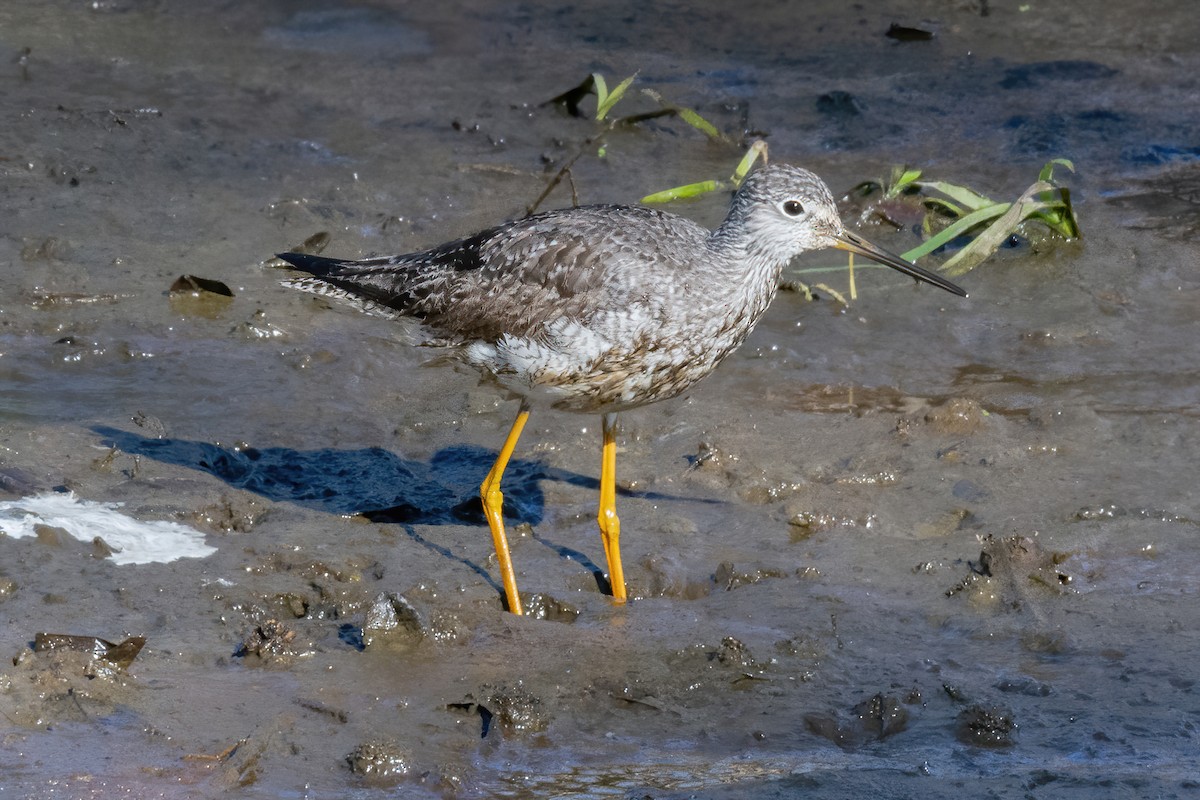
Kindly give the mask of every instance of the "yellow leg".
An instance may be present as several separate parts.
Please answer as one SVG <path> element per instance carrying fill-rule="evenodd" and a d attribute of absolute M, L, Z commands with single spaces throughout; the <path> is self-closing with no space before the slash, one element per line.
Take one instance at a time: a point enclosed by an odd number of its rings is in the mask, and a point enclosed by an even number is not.
<path fill-rule="evenodd" d="M 529 416 L 529 407 L 523 402 L 496 461 L 483 482 L 480 491 L 484 512 L 493 537 L 509 612 L 519 615 L 523 614 L 502 516 L 503 496 L 500 489 L 501 479 Z"/>
<path fill-rule="evenodd" d="M 616 471 L 616 443 L 615 439 L 616 413 L 610 413 L 603 416 L 603 441 L 598 520 L 609 570 L 609 581 L 614 601 L 618 603 L 626 603 L 626 588 L 619 548 L 620 523 L 616 512 L 615 493 Z"/>

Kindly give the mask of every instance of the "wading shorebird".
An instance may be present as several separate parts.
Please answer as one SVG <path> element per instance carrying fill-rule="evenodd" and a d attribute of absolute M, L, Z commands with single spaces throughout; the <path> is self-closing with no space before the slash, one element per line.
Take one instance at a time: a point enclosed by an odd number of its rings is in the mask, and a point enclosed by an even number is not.
<path fill-rule="evenodd" d="M 773 299 L 783 268 L 800 253 L 830 247 L 851 251 L 959 296 L 967 296 L 959 286 L 880 248 L 844 229 L 827 186 L 814 173 L 789 165 L 769 165 L 750 173 L 735 193 L 726 220 L 712 232 L 688 219 L 643 206 L 593 205 L 535 214 L 421 252 L 355 261 L 284 252 L 279 257 L 307 275 L 285 281 L 285 286 L 351 300 L 368 310 L 418 319 L 437 342 L 454 348 L 456 356 L 495 379 L 521 399 L 518 414 L 481 489 L 483 509 L 494 540 L 508 611 L 523 614 L 503 522 L 501 480 L 533 405 L 602 416 L 602 451 L 598 518 L 614 601 L 624 603 L 626 590 L 619 548 L 620 523 L 615 508 L 616 419 L 619 412 L 678 396 L 706 376 L 747 338 Z"/>

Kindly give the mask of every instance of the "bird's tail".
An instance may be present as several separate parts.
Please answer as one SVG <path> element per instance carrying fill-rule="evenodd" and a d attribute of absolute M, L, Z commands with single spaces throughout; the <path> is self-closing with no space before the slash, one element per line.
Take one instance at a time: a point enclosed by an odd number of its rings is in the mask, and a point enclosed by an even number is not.
<path fill-rule="evenodd" d="M 291 267 L 319 278 L 323 278 L 334 274 L 354 262 L 308 254 L 290 252 L 277 254 L 278 258 L 288 263 Z"/>
<path fill-rule="evenodd" d="M 277 257 L 302 274 L 288 277 L 281 281 L 282 286 L 344 301 L 364 312 L 395 318 L 412 315 L 410 307 L 412 298 L 399 279 L 403 271 L 397 269 L 392 258 L 383 258 L 363 260 L 345 260 L 300 253 L 280 253 Z"/>

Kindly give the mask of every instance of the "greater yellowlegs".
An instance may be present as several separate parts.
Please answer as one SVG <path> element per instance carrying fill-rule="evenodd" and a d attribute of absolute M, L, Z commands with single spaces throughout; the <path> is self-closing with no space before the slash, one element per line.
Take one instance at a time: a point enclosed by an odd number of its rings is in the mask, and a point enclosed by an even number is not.
<path fill-rule="evenodd" d="M 614 601 L 626 601 L 615 500 L 616 422 L 618 412 L 677 396 L 703 378 L 746 339 L 771 302 L 783 269 L 799 253 L 833 246 L 856 253 L 959 296 L 967 296 L 959 286 L 875 246 L 843 228 L 827 186 L 811 172 L 787 165 L 770 165 L 752 172 L 734 195 L 726 220 L 713 232 L 683 217 L 642 206 L 596 205 L 552 211 L 523 218 L 420 252 L 350 262 L 291 252 L 278 256 L 307 275 L 284 282 L 293 288 L 350 299 L 365 309 L 420 320 L 435 339 L 521 397 L 520 409 L 495 462 L 481 486 L 482 504 L 494 541 L 509 611 L 523 613 L 502 518 L 501 480 L 533 405 L 602 415 L 602 452 L 598 519 Z"/>

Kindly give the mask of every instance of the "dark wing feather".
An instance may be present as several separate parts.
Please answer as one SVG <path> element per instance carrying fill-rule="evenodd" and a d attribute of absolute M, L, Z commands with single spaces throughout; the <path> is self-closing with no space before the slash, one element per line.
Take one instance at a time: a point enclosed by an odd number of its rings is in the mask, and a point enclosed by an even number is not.
<path fill-rule="evenodd" d="M 297 253 L 282 253 L 277 256 L 311 277 L 287 280 L 285 285 L 320 294 L 331 294 L 358 301 L 368 310 L 385 309 L 395 314 L 423 319 L 421 303 L 426 293 L 421 291 L 422 282 L 415 279 L 420 273 L 418 260 L 427 254 L 421 253 L 362 260 L 344 260 Z"/>

